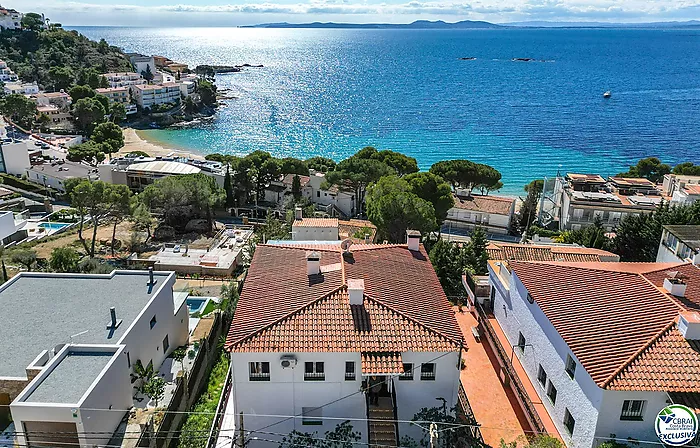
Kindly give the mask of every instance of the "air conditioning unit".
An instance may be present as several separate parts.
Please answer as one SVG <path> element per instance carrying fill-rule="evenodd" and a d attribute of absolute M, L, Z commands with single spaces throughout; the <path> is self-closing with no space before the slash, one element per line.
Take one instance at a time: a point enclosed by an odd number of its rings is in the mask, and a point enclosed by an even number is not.
<path fill-rule="evenodd" d="M 280 358 L 280 364 L 282 368 L 293 368 L 297 365 L 297 360 L 295 356 L 291 355 L 285 355 Z"/>

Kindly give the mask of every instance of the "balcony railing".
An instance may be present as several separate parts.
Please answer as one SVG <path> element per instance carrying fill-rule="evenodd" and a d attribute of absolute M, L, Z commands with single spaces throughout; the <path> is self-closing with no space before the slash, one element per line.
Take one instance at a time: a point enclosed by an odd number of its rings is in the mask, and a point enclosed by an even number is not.
<path fill-rule="evenodd" d="M 345 372 L 345 380 L 348 381 L 353 381 L 356 379 L 356 375 L 355 372 Z"/>
<path fill-rule="evenodd" d="M 474 416 L 472 409 L 465 391 L 461 382 L 460 383 L 458 394 L 458 400 L 457 415 L 460 419 L 465 421 L 469 425 L 473 425 L 466 428 L 470 431 L 470 432 L 473 439 L 480 441 L 483 445 L 484 441 L 480 430 L 479 425 Z"/>
<path fill-rule="evenodd" d="M 325 373 L 307 372 L 305 372 L 304 376 L 304 380 L 307 381 L 324 381 L 325 379 Z"/>
<path fill-rule="evenodd" d="M 270 381 L 270 373 L 265 373 L 259 372 L 261 373 L 250 373 L 249 376 L 249 380 L 252 381 Z"/>
<path fill-rule="evenodd" d="M 435 372 L 421 372 L 421 376 L 420 379 L 423 380 L 434 381 L 436 377 Z"/>

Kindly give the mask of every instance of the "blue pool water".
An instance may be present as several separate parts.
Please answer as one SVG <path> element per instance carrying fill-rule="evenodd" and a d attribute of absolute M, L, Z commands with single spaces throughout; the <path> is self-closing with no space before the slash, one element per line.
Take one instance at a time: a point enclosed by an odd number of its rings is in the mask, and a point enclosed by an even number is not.
<path fill-rule="evenodd" d="M 261 64 L 265 67 L 217 76 L 217 85 L 236 96 L 209 122 L 181 130 L 147 130 L 142 135 L 173 148 L 241 154 L 260 149 L 278 156 L 308 157 L 322 154 L 339 160 L 368 145 L 401 151 L 417 158 L 422 170 L 441 159 L 466 158 L 493 165 L 503 173 L 505 194 L 523 194 L 521 187 L 531 179 L 556 173 L 557 169 L 615 175 L 640 158 L 653 155 L 668 163 L 700 160 L 700 29 L 500 29 L 478 30 L 350 30 L 202 28 L 154 28 L 76 27 L 93 40 L 102 38 L 129 51 L 163 55 L 194 67 L 199 64 Z M 530 62 L 515 62 L 512 58 L 535 58 Z M 606 100 L 601 95 L 609 89 L 613 96 Z"/>
<path fill-rule="evenodd" d="M 71 225 L 66 223 L 47 222 L 45 223 L 41 223 L 37 226 L 44 228 L 48 230 L 59 230 Z"/>
<path fill-rule="evenodd" d="M 204 310 L 207 300 L 208 299 L 189 298 L 186 301 L 188 309 L 189 314 L 201 313 Z"/>

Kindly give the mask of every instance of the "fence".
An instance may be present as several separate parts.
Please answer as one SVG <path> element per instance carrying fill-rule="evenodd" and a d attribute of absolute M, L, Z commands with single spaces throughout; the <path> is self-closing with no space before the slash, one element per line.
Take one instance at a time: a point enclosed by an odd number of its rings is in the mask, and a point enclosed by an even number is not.
<path fill-rule="evenodd" d="M 515 393 L 516 397 L 522 408 L 529 423 L 536 434 L 548 434 L 538 414 L 523 385 L 515 371 L 512 364 L 493 327 L 489 320 L 487 315 L 482 306 L 477 301 L 474 306 L 477 309 L 479 321 L 483 328 L 491 346 L 495 351 L 503 370 L 507 375 L 512 389 Z"/>
<path fill-rule="evenodd" d="M 232 365 L 229 365 L 229 369 L 223 391 L 216 409 L 216 412 L 208 440 L 207 448 L 214 448 L 217 442 L 223 421 L 225 409 L 233 386 L 231 370 Z"/>
<path fill-rule="evenodd" d="M 465 391 L 460 381 L 458 393 L 458 416 L 468 424 L 477 425 L 472 409 Z M 485 444 L 479 426 L 471 426 L 467 428 L 471 434 L 472 439 L 478 441 L 482 444 Z"/>

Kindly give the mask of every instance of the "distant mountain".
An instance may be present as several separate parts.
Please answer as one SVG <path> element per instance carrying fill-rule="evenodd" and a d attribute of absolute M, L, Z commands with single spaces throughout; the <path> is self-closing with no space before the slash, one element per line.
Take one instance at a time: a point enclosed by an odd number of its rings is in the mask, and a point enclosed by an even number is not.
<path fill-rule="evenodd" d="M 441 21 L 434 21 L 421 20 L 406 24 L 374 23 L 357 24 L 353 23 L 318 22 L 297 24 L 284 22 L 278 23 L 270 23 L 246 26 L 241 26 L 241 28 L 324 28 L 347 29 L 473 29 L 500 28 L 503 26 L 483 21 L 470 21 L 468 20 L 452 23 Z"/>
<path fill-rule="evenodd" d="M 562 22 L 540 21 L 513 22 L 500 24 L 505 27 L 523 27 L 546 28 L 693 28 L 700 27 L 700 21 L 696 20 L 688 21 L 655 22 L 643 23 L 621 23 L 599 22 Z"/>

